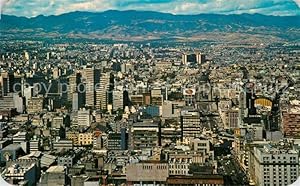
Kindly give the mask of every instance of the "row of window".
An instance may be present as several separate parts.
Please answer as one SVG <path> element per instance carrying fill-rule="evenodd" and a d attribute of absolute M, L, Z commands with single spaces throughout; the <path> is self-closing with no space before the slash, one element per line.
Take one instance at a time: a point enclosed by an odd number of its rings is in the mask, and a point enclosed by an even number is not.
<path fill-rule="evenodd" d="M 182 165 L 178 164 L 180 165 L 176 164 L 178 165 L 170 165 L 170 168 L 173 169 L 184 169 L 188 168 L 188 165 Z"/>
<path fill-rule="evenodd" d="M 162 170 L 167 169 L 167 165 L 158 165 L 156 168 L 160 170 Z M 153 168 L 152 164 L 151 166 L 145 165 L 143 165 L 143 166 L 143 170 L 152 170 Z"/>

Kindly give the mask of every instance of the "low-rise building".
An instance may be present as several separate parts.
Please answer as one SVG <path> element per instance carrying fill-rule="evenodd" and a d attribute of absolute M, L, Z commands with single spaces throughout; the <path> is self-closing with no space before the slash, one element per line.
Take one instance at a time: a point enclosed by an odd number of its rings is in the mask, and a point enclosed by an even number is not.
<path fill-rule="evenodd" d="M 162 163 L 158 161 L 150 161 L 148 162 L 142 162 L 128 165 L 126 168 L 126 175 L 127 183 L 128 185 L 132 185 L 141 184 L 139 185 L 147 184 L 162 185 L 166 184 L 167 179 L 169 175 L 168 164 L 169 163 Z"/>

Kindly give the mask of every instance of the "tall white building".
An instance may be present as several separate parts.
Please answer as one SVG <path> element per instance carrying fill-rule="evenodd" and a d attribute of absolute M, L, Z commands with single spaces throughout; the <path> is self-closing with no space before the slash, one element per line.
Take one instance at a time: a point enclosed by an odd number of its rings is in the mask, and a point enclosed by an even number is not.
<path fill-rule="evenodd" d="M 77 119 L 78 123 L 78 126 L 87 127 L 89 127 L 91 124 L 91 118 L 90 111 L 89 109 L 85 110 L 87 109 L 82 109 L 78 111 L 78 115 Z"/>
<path fill-rule="evenodd" d="M 188 56 L 187 54 L 182 54 L 182 64 L 186 65 L 187 63 L 188 58 L 187 60 Z"/>
<path fill-rule="evenodd" d="M 292 149 L 285 143 L 281 142 L 277 145 L 268 144 L 261 147 L 254 147 L 254 149 L 250 156 L 250 173 L 252 181 L 255 182 L 255 185 L 262 186 L 276 186 L 289 185 L 296 181 L 299 175 L 299 155 L 298 151 Z"/>
<path fill-rule="evenodd" d="M 114 90 L 113 93 L 113 110 L 115 111 L 119 109 L 123 109 L 123 91 L 121 90 Z"/>
<path fill-rule="evenodd" d="M 72 111 L 78 111 L 79 107 L 79 94 L 75 92 L 75 93 L 72 94 Z"/>
<path fill-rule="evenodd" d="M 95 87 L 94 70 L 93 68 L 84 68 L 82 72 L 82 76 L 84 80 L 85 84 L 86 100 L 86 105 L 93 107 L 95 103 L 95 96 L 94 89 Z"/>
<path fill-rule="evenodd" d="M 204 54 L 198 53 L 196 55 L 196 60 L 198 64 L 202 64 L 205 63 L 206 59 L 206 56 Z"/>
<path fill-rule="evenodd" d="M 100 87 L 99 85 L 96 89 L 96 108 L 99 109 L 106 110 L 107 108 L 108 98 L 108 94 L 110 78 L 110 74 L 108 73 L 102 73 L 100 79 Z"/>
<path fill-rule="evenodd" d="M 74 75 L 72 75 L 68 77 L 68 101 L 71 101 L 73 97 L 73 93 L 77 92 L 77 80 L 78 78 L 76 74 Z"/>
<path fill-rule="evenodd" d="M 27 61 L 29 61 L 30 57 L 29 53 L 26 51 L 24 51 L 24 59 Z"/>

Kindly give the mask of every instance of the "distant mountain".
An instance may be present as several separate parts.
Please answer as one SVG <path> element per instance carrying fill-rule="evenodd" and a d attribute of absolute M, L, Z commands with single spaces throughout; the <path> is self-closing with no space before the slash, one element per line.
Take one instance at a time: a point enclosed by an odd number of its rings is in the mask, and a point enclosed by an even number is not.
<path fill-rule="evenodd" d="M 286 17 L 274 16 L 269 16 L 257 14 L 224 15 L 212 14 L 186 15 L 176 15 L 165 13 L 146 11 L 116 11 L 112 10 L 98 13 L 84 12 L 73 12 L 55 16 L 38 16 L 33 18 L 29 18 L 3 15 L 0 24 L 0 30 L 2 34 L 12 37 L 22 34 L 27 35 L 27 37 L 42 36 L 53 35 L 65 35 L 69 37 L 91 37 L 111 39 L 124 38 L 158 39 L 167 38 L 194 37 L 200 34 L 221 32 L 222 33 L 235 33 L 269 35 L 284 39 L 299 39 L 300 23 L 300 16 L 290 16 Z"/>

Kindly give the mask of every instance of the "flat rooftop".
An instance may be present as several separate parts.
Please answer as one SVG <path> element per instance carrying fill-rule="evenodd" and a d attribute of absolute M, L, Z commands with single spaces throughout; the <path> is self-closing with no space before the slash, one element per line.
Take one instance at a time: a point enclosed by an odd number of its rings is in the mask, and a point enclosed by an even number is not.
<path fill-rule="evenodd" d="M 65 171 L 65 170 L 64 166 L 52 166 L 45 172 L 52 173 L 64 173 Z"/>

